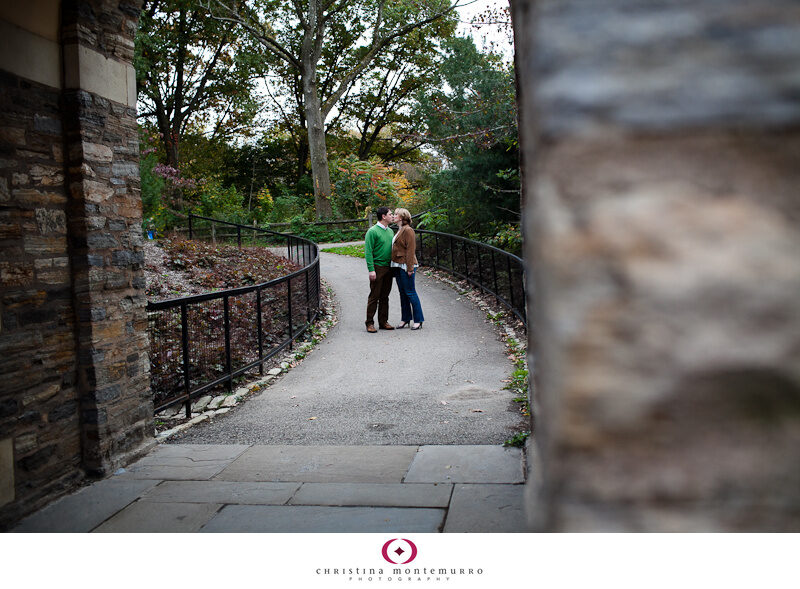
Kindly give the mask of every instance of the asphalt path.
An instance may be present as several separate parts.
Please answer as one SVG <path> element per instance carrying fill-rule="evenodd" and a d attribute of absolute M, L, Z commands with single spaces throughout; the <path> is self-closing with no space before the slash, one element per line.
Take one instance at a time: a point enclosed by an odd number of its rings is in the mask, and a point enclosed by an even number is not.
<path fill-rule="evenodd" d="M 526 427 L 511 392 L 502 388 L 514 368 L 494 327 L 474 304 L 451 287 L 417 272 L 417 289 L 426 319 L 421 330 L 381 330 L 375 334 L 366 333 L 364 322 L 368 288 L 368 275 L 364 259 L 321 253 L 322 274 L 334 292 L 339 322 L 299 365 L 277 379 L 270 386 L 226 414 L 200 424 L 170 439 L 170 443 L 231 444 L 355 445 L 499 444 Z M 390 322 L 395 326 L 400 320 L 399 296 L 395 283 L 390 296 Z"/>

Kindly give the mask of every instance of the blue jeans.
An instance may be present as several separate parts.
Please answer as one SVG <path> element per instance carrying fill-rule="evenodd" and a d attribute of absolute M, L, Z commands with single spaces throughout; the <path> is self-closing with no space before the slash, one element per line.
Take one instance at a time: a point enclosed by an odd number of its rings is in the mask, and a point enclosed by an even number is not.
<path fill-rule="evenodd" d="M 424 322 L 424 318 L 419 298 L 416 292 L 415 285 L 416 268 L 410 277 L 407 272 L 401 268 L 395 267 L 394 270 L 399 293 L 400 293 L 401 317 L 401 321 L 409 323 L 412 319 L 416 323 Z"/>

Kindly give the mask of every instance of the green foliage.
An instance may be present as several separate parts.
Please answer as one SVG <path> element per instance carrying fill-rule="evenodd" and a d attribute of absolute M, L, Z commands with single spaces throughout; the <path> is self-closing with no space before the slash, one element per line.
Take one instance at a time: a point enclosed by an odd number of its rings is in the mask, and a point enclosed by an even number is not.
<path fill-rule="evenodd" d="M 479 240 L 504 250 L 518 255 L 522 255 L 522 236 L 520 226 L 514 223 L 509 223 L 493 222 L 488 229 L 487 234 L 472 236 L 473 239 Z"/>
<path fill-rule="evenodd" d="M 360 160 L 352 155 L 330 162 L 331 179 L 333 188 L 332 195 L 332 202 L 335 214 L 341 218 L 361 218 L 367 207 L 373 209 L 383 206 L 394 207 L 398 199 L 398 185 L 391 177 L 388 168 L 375 158 L 366 161 Z"/>
<path fill-rule="evenodd" d="M 364 248 L 364 244 L 360 245 L 340 246 L 322 249 L 323 252 L 326 252 L 354 257 L 365 258 Z"/>
<path fill-rule="evenodd" d="M 448 216 L 446 222 L 439 218 L 431 220 L 438 230 L 462 234 L 475 234 L 483 240 L 496 235 L 500 226 L 518 221 L 520 208 L 518 167 L 519 163 L 514 88 L 514 73 L 497 56 L 481 54 L 470 38 L 456 38 L 446 43 L 447 55 L 438 72 L 439 90 L 419 95 L 416 114 L 424 123 L 429 143 L 451 164 L 443 170 L 431 176 L 428 197 L 429 203 L 445 206 Z M 510 234 L 497 239 L 510 239 Z"/>
<path fill-rule="evenodd" d="M 527 430 L 526 432 L 519 432 L 510 438 L 505 441 L 503 445 L 505 447 L 523 447 L 530 434 Z"/>
<path fill-rule="evenodd" d="M 436 209 L 421 214 L 417 222 L 418 227 L 435 231 L 445 231 L 450 225 L 450 216 L 447 211 L 440 209 Z"/>
<path fill-rule="evenodd" d="M 171 159 L 169 145 L 180 143 L 185 133 L 192 129 L 218 138 L 246 134 L 258 110 L 254 77 L 264 71 L 262 62 L 253 50 L 254 45 L 244 36 L 236 35 L 229 25 L 212 19 L 199 0 L 146 0 L 143 5 L 136 37 L 134 61 L 139 97 L 139 116 L 145 117 L 158 127 L 167 148 L 167 163 L 176 167 L 180 160 Z"/>
<path fill-rule="evenodd" d="M 291 233 L 319 243 L 334 243 L 338 242 L 360 240 L 364 238 L 365 231 L 363 227 L 351 227 L 335 225 L 318 225 L 307 222 L 301 219 L 295 218 L 291 225 Z"/>
<path fill-rule="evenodd" d="M 204 183 L 199 192 L 199 202 L 193 213 L 221 220 L 238 223 L 248 224 L 247 212 L 242 206 L 242 197 L 234 186 L 224 187 L 217 179 Z"/>
<path fill-rule="evenodd" d="M 167 223 L 167 219 L 164 218 L 165 210 L 162 204 L 161 197 L 165 184 L 164 179 L 157 175 L 153 174 L 153 168 L 157 162 L 157 157 L 154 153 L 150 153 L 140 158 L 140 167 L 141 195 L 143 207 L 143 216 L 145 229 L 150 229 L 163 230 Z"/>

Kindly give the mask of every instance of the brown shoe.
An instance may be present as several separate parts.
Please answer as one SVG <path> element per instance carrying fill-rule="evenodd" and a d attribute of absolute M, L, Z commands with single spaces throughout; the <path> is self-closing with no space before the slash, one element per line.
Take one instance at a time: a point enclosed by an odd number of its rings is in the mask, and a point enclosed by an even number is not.
<path fill-rule="evenodd" d="M 387 322 L 380 326 L 380 329 L 387 330 L 394 330 L 395 328 Z"/>
<path fill-rule="evenodd" d="M 377 333 L 377 329 L 373 326 L 375 325 L 368 325 L 366 328 L 367 332 L 372 333 Z"/>

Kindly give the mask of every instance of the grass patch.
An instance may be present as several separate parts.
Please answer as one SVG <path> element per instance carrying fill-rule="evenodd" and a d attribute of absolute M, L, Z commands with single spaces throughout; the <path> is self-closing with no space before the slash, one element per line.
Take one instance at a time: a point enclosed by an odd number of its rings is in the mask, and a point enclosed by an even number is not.
<path fill-rule="evenodd" d="M 507 439 L 502 446 L 509 447 L 520 447 L 524 446 L 526 440 L 529 436 L 531 432 L 521 432 L 516 434 L 511 438 Z"/>
<path fill-rule="evenodd" d="M 341 255 L 345 255 L 354 257 L 365 258 L 364 248 L 364 244 L 358 245 L 339 246 L 327 248 L 322 249 L 323 252 L 332 253 Z"/>

